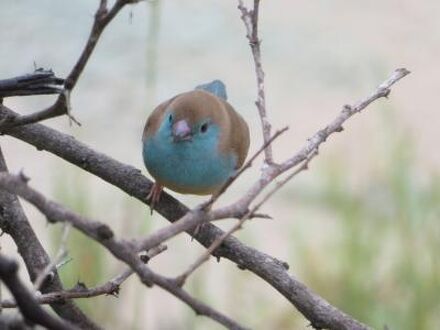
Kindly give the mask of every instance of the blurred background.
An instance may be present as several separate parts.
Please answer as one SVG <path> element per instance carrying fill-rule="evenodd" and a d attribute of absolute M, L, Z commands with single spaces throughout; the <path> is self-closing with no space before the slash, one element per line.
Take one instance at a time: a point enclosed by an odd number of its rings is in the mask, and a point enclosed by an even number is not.
<path fill-rule="evenodd" d="M 274 129 L 289 125 L 290 129 L 274 146 L 275 158 L 281 161 L 299 149 L 314 132 L 323 127 L 338 114 L 342 106 L 367 96 L 397 67 L 407 67 L 413 73 L 393 87 L 390 99 L 376 102 L 344 125 L 345 131 L 330 138 L 322 147 L 310 170 L 300 175 L 265 205 L 263 211 L 273 216 L 273 221 L 261 220 L 250 222 L 236 235 L 245 243 L 289 263 L 291 272 L 332 304 L 377 329 L 440 329 L 440 175 L 438 90 L 440 85 L 440 2 L 433 0 L 335 1 L 311 0 L 281 1 L 262 1 L 260 24 L 268 110 Z M 141 134 L 146 117 L 159 102 L 215 78 L 222 79 L 228 86 L 229 100 L 248 121 L 252 132 L 251 153 L 261 145 L 260 127 L 255 106 L 256 90 L 253 63 L 236 1 L 206 0 L 155 0 L 140 3 L 123 11 L 106 29 L 72 96 L 73 115 L 83 123 L 81 127 L 71 126 L 65 117 L 44 122 L 114 158 L 144 170 L 141 154 Z M 53 69 L 58 76 L 65 77 L 77 59 L 88 36 L 98 1 L 2 0 L 0 4 L 0 79 L 31 72 L 35 66 Z M 22 170 L 32 179 L 31 184 L 52 198 L 83 214 L 106 222 L 125 238 L 144 235 L 168 223 L 157 214 L 151 217 L 146 207 L 105 182 L 49 154 L 6 136 L 1 136 L 0 143 L 12 173 Z M 186 287 L 192 294 L 254 329 L 307 329 L 308 322 L 276 291 L 251 273 L 240 271 L 231 262 L 210 260 L 193 275 Z M 119 298 L 107 297 L 77 300 L 88 315 L 108 329 L 219 329 L 212 321 L 198 317 L 186 306 L 162 290 L 144 288 L 134 276 L 123 284 Z M 77 232 L 71 232 L 68 247 L 72 261 L 60 270 L 65 287 L 71 287 L 79 280 L 90 287 L 106 282 L 124 268 L 98 246 Z M 185 235 L 168 242 L 169 251 L 152 260 L 151 267 L 168 276 L 178 275 L 204 250 Z M 30 220 L 46 248 L 55 256 L 60 241 L 61 227 L 46 225 L 45 219 L 28 204 L 23 203 Z M 4 103 L 24 115 L 51 104 L 53 96 L 7 98 Z M 234 200 L 247 189 L 260 173 L 256 163 L 218 203 L 223 205 Z M 1 239 L 2 249 L 12 255 L 17 255 L 13 244 L 5 234 Z M 177 196 L 190 207 L 204 200 L 199 197 Z M 218 225 L 227 228 L 233 223 L 226 221 Z"/>

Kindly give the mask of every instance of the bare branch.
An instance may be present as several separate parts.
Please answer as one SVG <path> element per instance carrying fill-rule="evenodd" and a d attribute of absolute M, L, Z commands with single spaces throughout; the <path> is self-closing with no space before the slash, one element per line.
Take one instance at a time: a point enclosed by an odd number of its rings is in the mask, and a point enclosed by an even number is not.
<path fill-rule="evenodd" d="M 165 194 L 156 208 L 161 213 L 169 220 L 174 221 L 180 218 L 178 225 L 173 233 L 166 233 L 169 238 L 184 230 L 188 231 L 200 222 L 200 217 L 206 217 L 204 222 L 225 217 L 233 217 L 248 211 L 247 207 L 272 180 L 281 174 L 305 160 L 330 134 L 340 131 L 343 123 L 355 113 L 360 111 L 376 99 L 388 95 L 391 86 L 409 72 L 400 68 L 388 79 L 369 97 L 350 108 L 346 107 L 338 118 L 323 130 L 315 134 L 302 151 L 281 165 L 268 167 L 260 179 L 246 194 L 243 199 L 232 205 L 224 208 L 206 213 L 200 212 L 192 212 L 181 218 L 188 210 Z M 140 175 L 139 171 L 110 159 L 104 155 L 98 154 L 73 139 L 62 134 L 39 125 L 32 125 L 32 127 L 17 128 L 9 133 L 42 149 L 46 149 L 116 185 L 145 202 L 145 197 L 151 183 Z M 286 283 L 293 281 L 292 286 L 279 286 L 279 279 L 275 280 L 274 275 L 274 269 L 281 266 L 286 272 L 283 264 L 272 258 L 271 269 L 264 268 L 262 272 L 261 263 L 255 265 L 252 260 L 263 257 L 261 253 L 254 250 L 248 255 L 250 259 L 243 259 L 243 250 L 250 249 L 244 246 L 232 237 L 228 237 L 215 251 L 215 256 L 224 256 L 237 262 L 241 267 L 248 268 L 268 281 L 284 295 L 315 325 L 324 325 L 330 328 L 343 328 L 348 324 L 357 323 L 351 318 L 339 311 L 306 288 L 287 274 Z M 196 237 L 200 242 L 209 248 L 216 239 L 224 234 L 212 225 L 206 225 Z M 323 307 L 327 313 L 318 315 L 305 306 L 310 306 L 311 301 Z M 300 299 L 291 293 L 291 287 L 298 289 L 302 287 L 304 294 Z M 2 106 L 0 114 L 12 116 L 15 114 Z M 267 264 L 268 256 L 264 255 L 263 263 Z M 155 244 L 159 244 L 164 236 L 158 238 Z M 154 241 L 146 239 L 144 243 L 151 243 Z M 279 273 L 275 272 L 277 276 L 283 276 L 283 272 Z"/>
<path fill-rule="evenodd" d="M 316 327 L 335 329 L 349 329 L 354 328 L 361 329 L 365 327 L 321 298 L 287 272 L 287 264 L 243 244 L 233 237 L 228 237 L 215 251 L 215 256 L 227 258 L 236 263 L 240 268 L 248 269 L 269 283 L 291 302 Z M 140 171 L 128 165 L 123 164 L 109 157 L 95 151 L 71 137 L 39 124 L 35 124 L 16 128 L 6 133 L 33 145 L 40 150 L 46 150 L 66 160 L 114 185 L 143 202 L 149 204 L 145 199 L 146 193 L 151 188 L 152 182 L 141 175 Z M 186 214 L 189 209 L 164 192 L 159 202 L 156 206 L 156 210 L 168 220 L 174 222 Z M 218 215 L 233 211 L 233 207 L 238 211 L 245 209 L 271 180 L 269 174 L 262 178 L 249 190 L 241 201 L 221 210 L 215 210 Z M 194 238 L 207 248 L 224 232 L 207 222 Z M 13 116 L 14 112 L 0 105 L 0 118 L 6 115 Z M 191 230 L 186 231 L 191 234 Z"/>
<path fill-rule="evenodd" d="M 295 166 L 308 157 L 306 156 L 318 148 L 322 143 L 326 141 L 331 134 L 343 131 L 343 124 L 351 117 L 355 114 L 359 113 L 373 102 L 381 98 L 388 97 L 390 93 L 390 88 L 396 83 L 411 72 L 404 68 L 400 68 L 395 70 L 390 76 L 390 77 L 381 84 L 377 88 L 371 95 L 351 106 L 349 105 L 345 105 L 339 116 L 323 129 L 314 134 L 308 141 L 307 145 L 303 147 L 300 151 L 283 163 L 280 167 L 278 172 L 282 172 Z"/>
<path fill-rule="evenodd" d="M 42 194 L 33 189 L 28 186 L 26 181 L 20 176 L 16 176 L 5 173 L 0 173 L 0 187 L 9 192 L 22 197 L 39 209 L 47 218 L 51 222 L 69 222 L 77 229 L 87 236 L 98 242 L 105 247 L 118 259 L 124 262 L 132 268 L 138 275 L 143 283 L 148 286 L 155 284 L 167 291 L 184 302 L 189 306 L 199 315 L 203 315 L 216 321 L 231 329 L 245 329 L 233 320 L 194 298 L 178 286 L 176 282 L 151 271 L 141 260 L 138 256 L 136 246 L 130 242 L 116 239 L 112 230 L 106 225 L 97 221 L 93 221 L 77 214 L 57 203 L 46 199 Z"/>
<path fill-rule="evenodd" d="M 361 111 L 374 101 L 382 97 L 388 96 L 392 85 L 407 75 L 409 71 L 405 69 L 396 69 L 386 81 L 379 86 L 375 92 L 367 98 L 359 102 L 354 106 L 345 106 L 343 110 L 337 118 L 325 128 L 319 131 L 309 140 L 307 145 L 297 154 L 280 165 L 273 164 L 263 170 L 263 174 L 259 180 L 248 191 L 241 200 L 221 209 L 202 214 L 194 210 L 190 213 L 188 213 L 178 221 L 167 227 L 160 229 L 145 239 L 141 246 L 146 248 L 150 248 L 157 244 L 174 236 L 181 232 L 190 230 L 196 226 L 213 220 L 231 217 L 236 217 L 241 218 L 243 214 L 247 214 L 249 206 L 254 200 L 275 178 L 304 161 L 307 161 L 310 155 L 314 156 L 320 145 L 325 142 L 328 136 L 336 132 L 342 131 L 342 124 L 354 114 Z M 210 199 L 207 204 L 212 204 Z M 270 138 L 268 144 L 270 144 Z"/>
<path fill-rule="evenodd" d="M 234 175 L 230 177 L 220 189 L 219 191 L 212 195 L 210 199 L 202 207 L 202 209 L 206 210 L 210 209 L 215 202 L 232 184 L 245 170 L 252 166 L 252 164 L 259 155 L 267 148 L 272 144 L 274 140 L 278 138 L 283 133 L 289 129 L 286 127 L 280 130 L 279 130 L 263 144 L 263 146 L 258 150 L 254 154 Z"/>
<path fill-rule="evenodd" d="M 123 271 L 123 272 L 107 282 L 99 286 L 93 288 L 75 287 L 72 289 L 63 291 L 53 292 L 41 295 L 36 295 L 35 298 L 39 304 L 63 303 L 70 299 L 87 298 L 103 295 L 107 295 L 118 296 L 120 291 L 120 287 L 123 283 L 127 279 L 135 273 L 130 267 Z M 156 248 L 149 251 L 146 255 L 142 255 L 143 262 L 147 262 L 154 257 L 165 251 L 167 247 L 165 245 L 161 245 Z M 4 308 L 14 308 L 18 306 L 14 300 L 8 299 L 10 300 L 3 300 L 0 306 Z"/>
<path fill-rule="evenodd" d="M 17 197 L 4 191 L 0 190 L 0 229 L 11 236 L 17 246 L 19 254 L 23 259 L 30 277 L 31 281 L 34 281 L 38 275 L 50 262 L 49 257 L 29 223 Z M 83 328 L 90 329 L 99 329 L 71 300 L 61 304 L 55 303 L 50 305 L 58 315 Z M 56 271 L 55 276 L 49 281 L 45 281 L 41 287 L 41 292 L 46 293 L 54 291 L 63 291 L 63 286 Z M 7 172 L 7 167 L 0 147 L 0 172 Z"/>
<path fill-rule="evenodd" d="M 68 75 L 64 82 L 64 92 L 60 94 L 54 104 L 45 109 L 32 114 L 9 118 L 0 123 L 0 132 L 4 132 L 14 127 L 33 123 L 62 115 L 68 115 L 71 121 L 80 124 L 70 113 L 70 93 L 75 86 L 96 46 L 102 33 L 106 27 L 125 5 L 137 2 L 132 0 L 116 0 L 112 8 L 108 12 L 107 5 L 107 1 L 101 1 L 94 17 L 94 20 L 89 37 L 83 50 L 77 61 Z"/>
<path fill-rule="evenodd" d="M 55 317 L 48 313 L 38 304 L 33 295 L 18 278 L 18 264 L 0 254 L 0 277 L 14 297 L 21 312 L 25 318 L 32 322 L 43 326 L 50 329 L 59 330 L 70 330 L 77 329 L 77 327 L 65 321 Z"/>
<path fill-rule="evenodd" d="M 39 68 L 32 73 L 8 79 L 0 80 L 0 98 L 15 96 L 33 95 L 50 94 L 60 94 L 63 90 L 64 80 L 55 76 L 54 72 L 51 70 L 46 70 Z"/>
<path fill-rule="evenodd" d="M 271 136 L 271 125 L 267 115 L 266 106 L 265 95 L 264 80 L 265 76 L 262 65 L 260 48 L 261 42 L 258 35 L 259 11 L 260 0 L 254 0 L 253 10 L 248 10 L 245 6 L 242 0 L 238 0 L 238 7 L 241 12 L 241 17 L 245 25 L 247 34 L 246 36 L 249 41 L 253 57 L 255 67 L 257 84 L 257 91 L 258 91 L 256 104 L 259 114 L 261 122 L 264 142 L 267 143 Z M 269 165 L 273 165 L 273 157 L 272 148 L 269 144 L 265 150 L 265 162 Z"/>
<path fill-rule="evenodd" d="M 317 152 L 311 154 L 302 165 L 281 182 L 277 183 L 273 189 L 257 204 L 250 210 L 232 227 L 222 235 L 215 240 L 210 246 L 194 263 L 189 266 L 187 270 L 177 277 L 176 280 L 180 286 L 183 286 L 188 277 L 199 267 L 205 262 L 208 261 L 211 254 L 214 254 L 215 250 L 223 243 L 225 239 L 232 235 L 233 233 L 242 228 L 245 221 L 249 220 L 252 216 L 256 212 L 260 209 L 263 204 L 269 200 L 273 195 L 276 192 L 280 189 L 289 181 L 295 176 L 302 171 L 308 169 L 308 165 L 310 161 L 317 153 Z"/>
<path fill-rule="evenodd" d="M 343 129 L 342 125 L 351 117 L 364 109 L 374 101 L 389 95 L 391 86 L 410 73 L 407 69 L 396 69 L 384 83 L 383 83 L 368 97 L 360 101 L 353 106 L 345 106 L 339 115 L 328 125 L 314 134 L 302 149 L 293 156 L 279 165 L 273 165 L 265 168 L 261 177 L 247 192 L 239 201 L 230 206 L 226 207 L 234 208 L 237 204 L 243 207 L 247 207 L 275 178 L 303 162 L 310 154 L 319 149 L 320 145 L 325 142 L 330 135 L 337 132 L 341 132 Z"/>

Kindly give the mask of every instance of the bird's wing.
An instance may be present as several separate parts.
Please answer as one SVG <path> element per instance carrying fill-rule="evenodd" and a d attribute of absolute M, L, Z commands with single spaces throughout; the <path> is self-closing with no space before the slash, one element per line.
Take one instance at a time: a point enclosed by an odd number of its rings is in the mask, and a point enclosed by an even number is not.
<path fill-rule="evenodd" d="M 228 102 L 224 102 L 225 107 L 227 111 L 229 118 L 230 126 L 229 135 L 228 137 L 230 142 L 226 143 L 228 149 L 234 153 L 237 157 L 237 164 L 236 169 L 240 168 L 243 164 L 247 156 L 249 148 L 250 142 L 250 137 L 249 128 L 246 122 L 243 118 Z"/>

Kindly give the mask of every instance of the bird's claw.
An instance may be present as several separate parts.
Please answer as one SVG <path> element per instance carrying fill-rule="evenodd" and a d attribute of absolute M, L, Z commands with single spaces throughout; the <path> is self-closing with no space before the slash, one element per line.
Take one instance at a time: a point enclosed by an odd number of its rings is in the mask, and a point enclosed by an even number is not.
<path fill-rule="evenodd" d="M 150 190 L 146 198 L 147 201 L 150 201 L 150 213 L 152 216 L 155 205 L 159 202 L 162 190 L 163 190 L 163 186 L 157 183 L 154 183 L 152 188 Z"/>

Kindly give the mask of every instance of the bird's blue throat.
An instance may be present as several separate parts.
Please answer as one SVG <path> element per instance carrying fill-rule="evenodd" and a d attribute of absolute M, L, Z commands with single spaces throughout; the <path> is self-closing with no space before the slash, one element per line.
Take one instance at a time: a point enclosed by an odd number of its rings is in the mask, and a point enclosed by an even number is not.
<path fill-rule="evenodd" d="M 143 157 L 145 165 L 149 171 L 159 182 L 168 186 L 178 192 L 196 194 L 207 194 L 214 187 L 220 187 L 235 171 L 237 159 L 234 155 L 224 155 L 220 153 L 218 148 L 220 132 L 218 126 L 214 124 L 210 125 L 208 130 L 205 134 L 195 133 L 191 140 L 174 142 L 171 132 L 171 126 L 168 120 L 164 120 L 162 124 L 155 134 L 144 141 L 143 148 Z"/>

